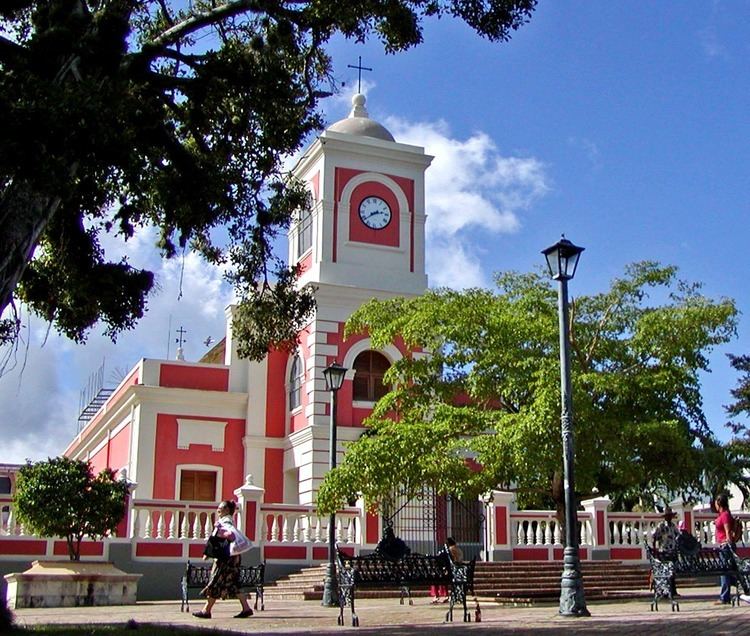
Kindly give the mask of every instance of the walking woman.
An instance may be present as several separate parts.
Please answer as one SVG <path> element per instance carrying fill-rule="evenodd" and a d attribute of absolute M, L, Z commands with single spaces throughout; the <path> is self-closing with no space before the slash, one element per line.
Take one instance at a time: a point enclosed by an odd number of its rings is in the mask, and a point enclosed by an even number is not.
<path fill-rule="evenodd" d="M 247 595 L 239 592 L 239 579 L 241 559 L 240 555 L 250 549 L 252 545 L 248 538 L 234 526 L 233 517 L 236 507 L 235 501 L 225 500 L 220 503 L 217 510 L 218 519 L 215 525 L 214 534 L 230 541 L 229 559 L 215 559 L 208 584 L 200 593 L 207 598 L 202 610 L 192 613 L 195 617 L 203 619 L 210 619 L 212 609 L 216 600 L 236 597 L 240 602 L 242 609 L 234 618 L 248 618 L 254 614 L 247 601 Z"/>

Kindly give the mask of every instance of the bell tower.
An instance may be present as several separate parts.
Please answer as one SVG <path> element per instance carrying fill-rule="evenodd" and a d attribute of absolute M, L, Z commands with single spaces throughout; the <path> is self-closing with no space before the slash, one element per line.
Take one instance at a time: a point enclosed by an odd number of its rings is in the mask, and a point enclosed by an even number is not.
<path fill-rule="evenodd" d="M 303 504 L 313 503 L 330 458 L 325 451 L 330 437 L 330 394 L 325 387 L 323 370 L 335 361 L 348 369 L 337 403 L 338 455 L 342 456 L 345 443 L 355 440 L 362 434 L 362 422 L 374 407 L 374 396 L 364 395 L 358 387 L 369 386 L 362 361 L 372 364 L 373 355 L 387 366 L 404 355 L 396 345 L 374 352 L 365 333 L 344 338 L 345 321 L 367 300 L 420 295 L 428 289 L 425 268 L 425 171 L 433 159 L 420 147 L 396 142 L 388 130 L 368 116 L 363 95 L 357 93 L 352 100 L 353 107 L 348 117 L 331 125 L 309 146 L 292 173 L 308 186 L 312 199 L 312 211 L 296 218 L 289 231 L 289 264 L 300 264 L 302 272 L 298 285 L 313 285 L 317 306 L 312 320 L 300 333 L 298 350 L 287 362 L 285 381 L 289 389 L 299 386 L 300 399 L 286 409 L 286 437 L 283 447 L 283 475 L 285 500 Z"/>
<path fill-rule="evenodd" d="M 310 146 L 293 170 L 294 175 L 308 185 L 313 199 L 312 213 L 296 220 L 289 232 L 289 263 L 301 263 L 304 271 L 299 284 L 334 285 L 371 290 L 370 297 L 379 296 L 378 291 L 385 292 L 385 296 L 421 294 L 427 287 L 425 268 L 425 211 L 424 174 L 432 159 L 421 147 L 396 142 L 388 130 L 368 116 L 363 95 L 357 93 L 352 100 L 353 107 L 348 117 L 333 124 Z"/>

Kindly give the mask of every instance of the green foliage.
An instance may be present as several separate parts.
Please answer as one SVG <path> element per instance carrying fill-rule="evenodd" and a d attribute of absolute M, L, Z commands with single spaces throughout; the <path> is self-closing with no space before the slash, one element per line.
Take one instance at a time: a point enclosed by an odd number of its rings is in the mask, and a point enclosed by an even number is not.
<path fill-rule="evenodd" d="M 397 0 L 319 1 L 173 0 L 15 0 L 0 7 L 0 226 L 0 314 L 18 298 L 68 336 L 80 343 L 98 320 L 104 321 L 109 337 L 131 327 L 144 312 L 154 276 L 127 261 L 109 262 L 101 247 L 101 234 L 114 233 L 126 240 L 143 227 L 157 228 L 159 252 L 167 259 L 191 248 L 213 263 L 222 264 L 237 289 L 244 319 L 239 329 L 245 354 L 261 358 L 269 345 L 294 339 L 301 315 L 312 308 L 308 291 L 296 300 L 293 273 L 271 248 L 274 238 L 294 222 L 296 212 L 307 205 L 299 187 L 283 173 L 282 160 L 297 151 L 322 124 L 318 101 L 333 90 L 332 65 L 324 47 L 336 32 L 359 41 L 375 36 L 390 53 L 405 50 L 422 42 L 422 21 L 431 15 L 461 18 L 488 40 L 504 40 L 529 19 L 537 0 Z M 0 343 L 14 339 L 19 324 L 9 320 L 0 327 Z M 269 293 L 270 283 L 278 278 L 283 288 Z"/>
<path fill-rule="evenodd" d="M 349 447 L 341 465 L 325 479 L 318 503 L 325 513 L 342 504 L 345 495 L 361 491 L 371 503 L 386 500 L 395 490 L 413 494 L 424 483 L 444 493 L 475 494 L 497 487 L 515 489 L 521 506 L 560 504 L 562 462 L 557 294 L 552 282 L 538 274 L 507 273 L 496 277 L 497 293 L 480 289 L 431 291 L 418 298 L 373 301 L 356 312 L 347 323 L 347 334 L 368 332 L 374 347 L 381 347 L 401 337 L 411 353 L 395 363 L 385 377 L 394 389 L 378 402 L 368 422 L 369 432 Z M 699 286 L 679 281 L 676 268 L 646 262 L 634 264 L 603 293 L 575 298 L 571 303 L 571 354 L 577 487 L 581 493 L 602 492 L 621 502 L 635 502 L 673 491 L 689 499 L 707 491 L 705 476 L 737 471 L 737 463 L 726 462 L 730 452 L 717 441 L 705 421 L 700 393 L 699 372 L 708 371 L 707 352 L 734 336 L 737 311 L 731 299 L 712 300 L 701 295 Z M 463 460 L 473 457 L 483 470 L 471 472 Z"/>
<path fill-rule="evenodd" d="M 29 462 L 19 470 L 13 502 L 18 521 L 33 533 L 41 536 L 66 538 L 70 560 L 80 559 L 80 543 L 85 535 L 95 539 L 105 536 L 114 530 L 125 514 L 125 505 L 128 488 L 127 482 L 114 479 L 114 472 L 107 468 L 94 477 L 90 463 L 63 457 L 58 457 L 35 463 Z"/>

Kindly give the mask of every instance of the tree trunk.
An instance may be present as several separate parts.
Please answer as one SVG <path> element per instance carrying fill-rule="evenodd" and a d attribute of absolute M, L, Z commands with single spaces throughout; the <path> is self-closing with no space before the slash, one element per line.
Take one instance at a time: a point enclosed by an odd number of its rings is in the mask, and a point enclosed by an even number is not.
<path fill-rule="evenodd" d="M 15 180 L 7 186 L 0 199 L 0 315 L 11 304 L 15 291 L 29 263 L 47 225 L 59 207 L 61 200 L 58 196 L 53 198 L 41 196 L 33 192 L 27 183 Z M 71 177 L 76 173 L 77 164 L 70 169 Z"/>
<path fill-rule="evenodd" d="M 559 471 L 555 471 L 552 477 L 551 484 L 551 493 L 554 504 L 555 504 L 556 516 L 561 529 L 561 539 L 564 545 L 565 543 L 565 532 L 566 524 L 564 485 L 563 476 Z"/>

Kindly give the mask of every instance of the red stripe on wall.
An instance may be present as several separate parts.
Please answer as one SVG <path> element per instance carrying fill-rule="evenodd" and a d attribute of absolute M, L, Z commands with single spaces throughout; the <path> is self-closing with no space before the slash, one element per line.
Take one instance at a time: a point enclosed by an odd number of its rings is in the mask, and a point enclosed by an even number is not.
<path fill-rule="evenodd" d="M 535 560 L 548 561 L 548 550 L 544 548 L 517 548 L 513 550 L 513 560 L 525 561 L 528 560 Z"/>
<path fill-rule="evenodd" d="M 596 513 L 597 537 L 597 542 L 601 545 L 606 544 L 605 537 L 605 528 L 604 511 L 599 509 Z"/>
<path fill-rule="evenodd" d="M 19 555 L 32 555 L 36 556 L 46 554 L 47 542 L 38 540 L 0 540 L 0 554 Z"/>
<path fill-rule="evenodd" d="M 366 512 L 365 529 L 365 543 L 378 543 L 380 539 L 380 528 L 379 517 L 371 512 Z"/>
<path fill-rule="evenodd" d="M 506 507 L 495 507 L 496 540 L 497 544 L 504 545 L 508 543 L 507 526 L 507 516 L 508 512 Z"/>
<path fill-rule="evenodd" d="M 265 558 L 286 559 L 306 559 L 306 548 L 302 546 L 270 546 L 266 545 L 263 549 L 264 555 Z"/>
<path fill-rule="evenodd" d="M 612 547 L 610 551 L 610 559 L 614 560 L 618 559 L 629 560 L 639 560 L 643 558 L 643 551 L 639 548 L 616 548 Z"/>
<path fill-rule="evenodd" d="M 257 508 L 258 506 L 256 501 L 252 501 L 246 503 L 247 509 L 245 513 L 245 523 L 246 521 L 245 532 L 246 536 L 252 541 L 256 541 L 257 513 L 258 513 Z"/>
<path fill-rule="evenodd" d="M 136 548 L 136 556 L 151 557 L 182 557 L 182 543 L 137 543 Z"/>
<path fill-rule="evenodd" d="M 205 544 L 190 544 L 188 550 L 188 555 L 190 559 L 201 559 L 203 555 L 203 552 L 205 548 Z"/>
<path fill-rule="evenodd" d="M 82 542 L 80 546 L 80 556 L 103 556 L 104 552 L 104 547 L 102 542 Z M 63 541 L 55 541 L 53 547 L 53 554 L 56 556 L 68 556 L 67 542 Z"/>
<path fill-rule="evenodd" d="M 563 548 L 553 548 L 553 554 L 552 558 L 558 561 L 563 560 L 564 556 L 564 552 Z M 587 549 L 579 547 L 579 560 L 586 560 L 588 557 L 588 553 Z"/>
<path fill-rule="evenodd" d="M 160 367 L 160 377 L 159 382 L 162 387 L 195 389 L 217 391 L 228 391 L 229 370 L 225 368 L 208 368 L 204 365 L 196 366 L 166 364 L 162 363 Z"/>
<path fill-rule="evenodd" d="M 313 547 L 312 552 L 312 559 L 315 561 L 328 561 L 328 547 L 317 547 Z"/>
<path fill-rule="evenodd" d="M 264 498 L 264 503 L 283 503 L 283 449 L 275 449 L 267 448 L 265 452 L 264 485 L 265 489 Z"/>

